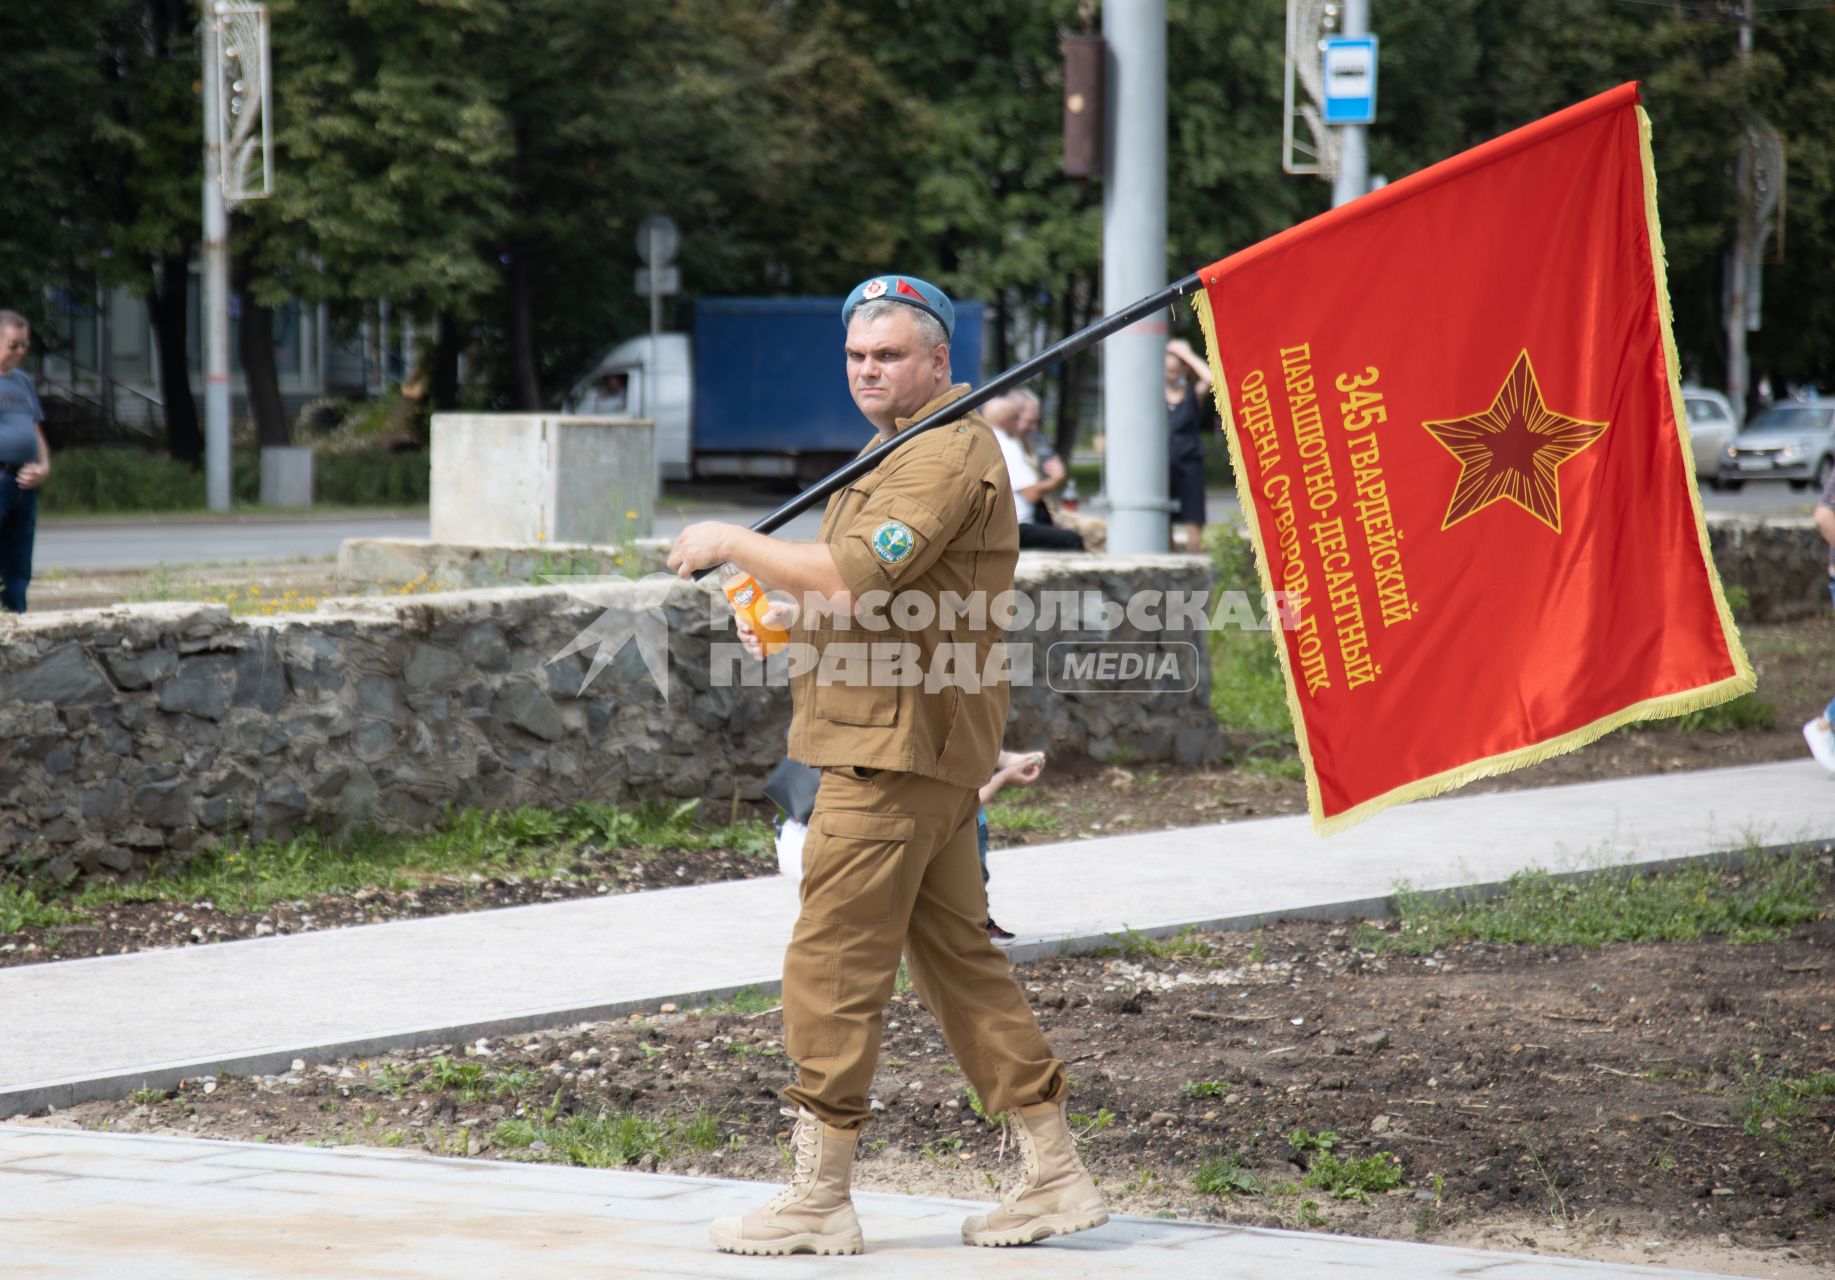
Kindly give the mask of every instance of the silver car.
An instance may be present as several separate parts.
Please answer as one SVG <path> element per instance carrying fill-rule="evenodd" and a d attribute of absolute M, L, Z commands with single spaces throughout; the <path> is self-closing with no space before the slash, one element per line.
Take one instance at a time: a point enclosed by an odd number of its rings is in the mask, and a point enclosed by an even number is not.
<path fill-rule="evenodd" d="M 1686 386 L 1682 388 L 1685 414 L 1697 478 L 1713 482 L 1718 478 L 1721 456 L 1734 432 L 1734 421 L 1729 402 L 1725 395 L 1717 391 Z"/>
<path fill-rule="evenodd" d="M 1787 480 L 1796 488 L 1823 487 L 1835 472 L 1835 401 L 1818 400 L 1806 402 L 1779 402 L 1753 420 L 1723 448 L 1718 476 L 1720 487 L 1736 491 L 1747 480 Z"/>

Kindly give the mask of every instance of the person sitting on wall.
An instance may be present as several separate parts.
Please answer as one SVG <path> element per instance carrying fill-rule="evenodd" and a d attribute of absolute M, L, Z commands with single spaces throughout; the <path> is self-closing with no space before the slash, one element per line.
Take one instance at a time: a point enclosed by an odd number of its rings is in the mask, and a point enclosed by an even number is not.
<path fill-rule="evenodd" d="M 1062 464 L 1058 464 L 1056 480 L 1042 473 L 1024 446 L 1022 420 L 1025 403 L 1015 393 L 996 398 L 983 407 L 982 414 L 991 425 L 1007 465 L 1019 527 L 1019 545 L 1021 549 L 1085 550 L 1084 541 L 1075 531 L 1056 527 L 1044 502 L 1044 495 L 1061 483 L 1064 475 Z"/>

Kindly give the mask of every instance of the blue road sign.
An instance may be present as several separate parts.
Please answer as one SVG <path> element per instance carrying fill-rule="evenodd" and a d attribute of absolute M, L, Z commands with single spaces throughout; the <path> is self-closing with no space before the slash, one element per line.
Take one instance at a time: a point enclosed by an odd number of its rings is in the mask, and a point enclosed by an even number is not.
<path fill-rule="evenodd" d="M 1375 118 L 1377 55 L 1377 36 L 1330 36 L 1325 40 L 1323 54 L 1324 118 L 1326 124 L 1370 124 Z"/>

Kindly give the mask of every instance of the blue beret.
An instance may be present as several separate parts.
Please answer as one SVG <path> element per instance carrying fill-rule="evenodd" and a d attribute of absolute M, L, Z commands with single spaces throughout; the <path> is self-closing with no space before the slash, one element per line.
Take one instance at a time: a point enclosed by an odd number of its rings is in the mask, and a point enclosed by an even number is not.
<path fill-rule="evenodd" d="M 909 304 L 929 314 L 940 322 L 947 336 L 953 338 L 954 307 L 947 295 L 934 285 L 912 276 L 884 275 L 873 277 L 856 286 L 844 302 L 842 316 L 844 327 L 848 325 L 856 308 L 863 303 L 883 298 Z"/>

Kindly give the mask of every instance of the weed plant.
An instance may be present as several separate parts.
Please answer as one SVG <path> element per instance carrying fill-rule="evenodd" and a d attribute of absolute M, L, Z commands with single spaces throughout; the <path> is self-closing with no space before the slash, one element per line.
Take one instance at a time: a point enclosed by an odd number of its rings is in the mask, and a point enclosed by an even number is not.
<path fill-rule="evenodd" d="M 1123 957 L 1133 959 L 1178 960 L 1201 961 L 1209 959 L 1213 954 L 1213 947 L 1199 936 L 1195 926 L 1189 926 L 1171 938 L 1155 938 L 1125 925 L 1122 933 L 1109 935 L 1119 945 L 1097 949 L 1095 954 L 1104 957 Z"/>
<path fill-rule="evenodd" d="M 1262 1194 L 1266 1188 L 1260 1178 L 1243 1166 L 1237 1156 L 1222 1155 L 1205 1159 L 1194 1176 L 1194 1188 L 1201 1193 L 1213 1196 Z"/>
<path fill-rule="evenodd" d="M 1400 1158 L 1389 1152 L 1379 1152 L 1363 1157 L 1346 1157 L 1322 1149 L 1313 1154 L 1303 1181 L 1304 1186 L 1323 1191 L 1338 1199 L 1352 1199 L 1368 1204 L 1370 1194 L 1385 1192 L 1402 1186 L 1403 1176 Z"/>

